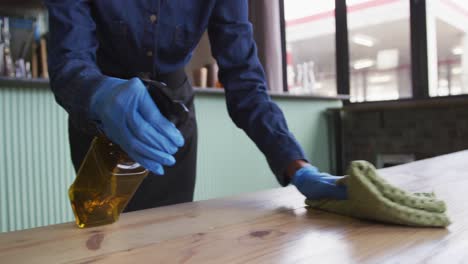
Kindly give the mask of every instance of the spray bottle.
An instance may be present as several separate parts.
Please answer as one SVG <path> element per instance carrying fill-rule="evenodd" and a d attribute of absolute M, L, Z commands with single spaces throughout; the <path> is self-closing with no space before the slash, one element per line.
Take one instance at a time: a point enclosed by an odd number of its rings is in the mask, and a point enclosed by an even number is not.
<path fill-rule="evenodd" d="M 101 134 L 94 138 L 86 156 L 78 172 L 75 180 L 69 189 L 69 196 L 72 208 L 74 213 L 77 226 L 81 228 L 90 227 L 113 223 L 117 221 L 121 213 L 132 197 L 144 179 L 149 173 L 149 171 L 133 160 L 116 144 L 107 139 L 104 134 Z M 183 102 L 172 100 L 165 91 L 168 87 L 163 83 L 151 80 L 141 79 L 147 87 L 150 94 L 163 115 L 176 125 L 176 127 L 180 127 L 187 120 L 189 111 Z"/>

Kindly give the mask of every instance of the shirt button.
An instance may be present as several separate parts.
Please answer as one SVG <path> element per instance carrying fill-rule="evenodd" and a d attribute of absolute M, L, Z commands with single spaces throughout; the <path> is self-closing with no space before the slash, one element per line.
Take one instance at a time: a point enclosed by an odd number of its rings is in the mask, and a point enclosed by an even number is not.
<path fill-rule="evenodd" d="M 157 16 L 155 14 L 151 14 L 153 15 L 150 15 L 150 19 L 151 23 L 155 23 L 157 19 Z"/>
<path fill-rule="evenodd" d="M 146 54 L 148 57 L 152 57 L 153 56 L 153 52 L 151 51 L 147 51 Z"/>

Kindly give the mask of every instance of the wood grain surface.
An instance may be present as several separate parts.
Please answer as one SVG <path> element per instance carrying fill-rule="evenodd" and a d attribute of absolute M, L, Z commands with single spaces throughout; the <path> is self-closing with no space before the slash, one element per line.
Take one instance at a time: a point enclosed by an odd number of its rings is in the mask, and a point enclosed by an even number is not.
<path fill-rule="evenodd" d="M 118 223 L 102 227 L 80 230 L 72 223 L 63 224 L 15 232 L 0 234 L 0 263 L 468 263 L 468 151 L 452 154 L 382 170 L 381 174 L 390 182 L 410 191 L 435 191 L 438 196 L 447 202 L 448 214 L 454 223 L 446 229 L 403 227 L 353 219 L 315 210 L 307 210 L 304 206 L 304 199 L 293 187 L 281 188 L 247 195 L 183 204 L 124 214 Z"/>

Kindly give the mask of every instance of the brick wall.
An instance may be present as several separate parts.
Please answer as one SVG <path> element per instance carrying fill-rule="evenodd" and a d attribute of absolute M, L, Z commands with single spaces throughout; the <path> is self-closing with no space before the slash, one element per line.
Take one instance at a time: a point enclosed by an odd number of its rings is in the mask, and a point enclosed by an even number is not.
<path fill-rule="evenodd" d="M 343 153 L 343 167 L 346 168 L 350 161 L 360 159 L 367 160 L 375 164 L 378 154 L 414 154 L 416 160 L 468 149 L 468 105 L 460 105 L 456 106 L 446 105 L 447 106 L 430 107 L 379 109 L 374 109 L 354 111 L 349 111 L 345 109 L 342 113 Z"/>

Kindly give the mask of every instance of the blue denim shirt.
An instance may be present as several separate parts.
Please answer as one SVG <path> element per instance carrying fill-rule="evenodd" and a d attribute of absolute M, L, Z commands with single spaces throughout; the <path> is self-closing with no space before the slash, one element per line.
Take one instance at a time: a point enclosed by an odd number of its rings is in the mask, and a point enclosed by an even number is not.
<path fill-rule="evenodd" d="M 193 51 L 205 30 L 208 30 L 213 55 L 219 66 L 219 78 L 225 89 L 226 99 L 229 115 L 237 126 L 243 129 L 265 155 L 272 170 L 282 185 L 289 184 L 284 174 L 286 167 L 292 160 L 305 159 L 305 154 L 296 140 L 289 130 L 282 112 L 268 96 L 264 72 L 257 56 L 257 49 L 253 37 L 252 25 L 248 20 L 248 0 L 243 0 L 45 0 L 49 13 L 50 34 L 49 39 L 49 70 L 51 78 L 51 86 L 57 101 L 84 130 L 89 121 L 88 107 L 91 96 L 109 76 L 124 78 L 133 77 L 142 72 L 146 72 L 154 74 L 171 72 L 183 68 L 189 61 Z"/>

